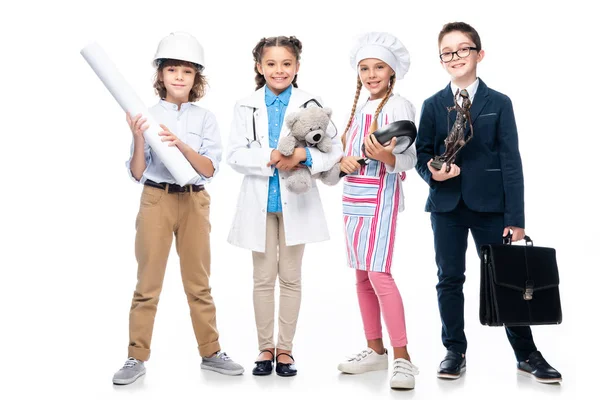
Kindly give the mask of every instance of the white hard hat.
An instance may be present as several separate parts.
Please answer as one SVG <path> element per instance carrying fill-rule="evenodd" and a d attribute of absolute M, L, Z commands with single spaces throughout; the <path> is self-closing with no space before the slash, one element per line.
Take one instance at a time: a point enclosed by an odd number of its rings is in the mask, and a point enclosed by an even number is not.
<path fill-rule="evenodd" d="M 159 44 L 153 61 L 153 66 L 158 68 L 159 60 L 162 59 L 173 59 L 191 62 L 197 64 L 201 72 L 204 68 L 204 50 L 202 46 L 195 37 L 185 32 L 174 32 L 162 39 Z"/>

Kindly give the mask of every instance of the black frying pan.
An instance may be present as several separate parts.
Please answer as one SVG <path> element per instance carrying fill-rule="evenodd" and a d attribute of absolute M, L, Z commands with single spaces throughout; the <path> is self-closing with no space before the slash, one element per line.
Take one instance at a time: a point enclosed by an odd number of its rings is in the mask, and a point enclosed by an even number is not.
<path fill-rule="evenodd" d="M 407 120 L 400 120 L 387 125 L 375 131 L 373 134 L 378 142 L 383 145 L 395 137 L 397 141 L 396 146 L 401 145 L 401 153 L 407 150 L 415 141 L 417 133 L 416 127 L 413 121 Z M 368 164 L 371 160 L 365 157 L 361 159 L 357 160 L 363 166 Z M 346 175 L 344 172 L 340 172 L 340 178 Z M 365 151 L 364 143 L 362 149 L 363 155 Z"/>

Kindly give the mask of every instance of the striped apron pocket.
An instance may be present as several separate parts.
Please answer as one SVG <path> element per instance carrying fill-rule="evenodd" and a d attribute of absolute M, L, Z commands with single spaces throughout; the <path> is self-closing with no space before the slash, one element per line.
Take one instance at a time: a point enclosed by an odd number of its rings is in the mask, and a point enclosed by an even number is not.
<path fill-rule="evenodd" d="M 343 214 L 347 216 L 368 217 L 372 217 L 375 215 L 380 187 L 380 179 L 375 177 L 355 175 L 347 175 L 345 179 L 343 190 Z"/>

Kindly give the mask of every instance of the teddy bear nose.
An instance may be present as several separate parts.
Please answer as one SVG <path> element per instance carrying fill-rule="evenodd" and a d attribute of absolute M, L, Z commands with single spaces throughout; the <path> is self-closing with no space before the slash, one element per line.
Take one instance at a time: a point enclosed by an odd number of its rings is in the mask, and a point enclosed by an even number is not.
<path fill-rule="evenodd" d="M 313 140 L 315 141 L 319 141 L 321 138 L 321 134 L 317 134 L 313 136 Z"/>

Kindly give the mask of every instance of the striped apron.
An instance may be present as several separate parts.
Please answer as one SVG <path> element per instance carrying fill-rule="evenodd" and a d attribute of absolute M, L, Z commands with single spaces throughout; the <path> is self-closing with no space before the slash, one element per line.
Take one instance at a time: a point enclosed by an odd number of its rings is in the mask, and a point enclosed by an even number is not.
<path fill-rule="evenodd" d="M 358 171 L 344 178 L 343 197 L 343 215 L 345 228 L 348 263 L 350 267 L 366 271 L 390 273 L 393 253 L 397 218 L 401 195 L 401 182 L 405 177 L 405 173 L 399 174 L 390 174 L 386 172 L 385 165 L 379 161 L 371 160 L 366 166 L 362 166 Z M 361 114 L 355 116 L 351 128 L 348 132 L 345 155 L 365 157 L 361 150 L 364 138 L 367 136 L 374 114 Z M 386 126 L 390 121 L 384 109 L 380 114 L 378 120 L 378 127 Z"/>

